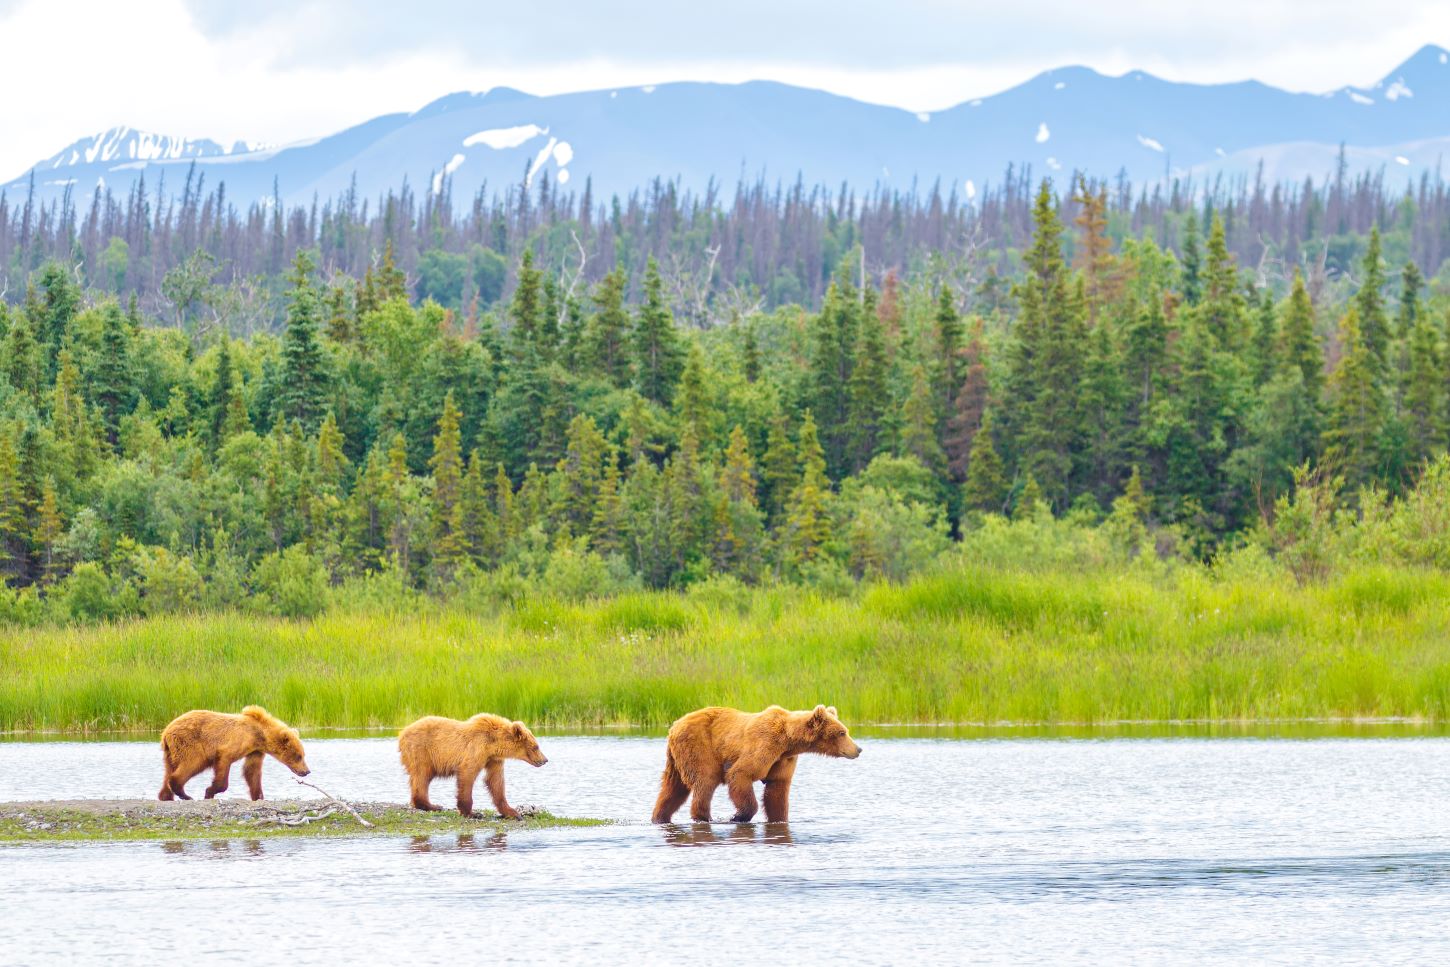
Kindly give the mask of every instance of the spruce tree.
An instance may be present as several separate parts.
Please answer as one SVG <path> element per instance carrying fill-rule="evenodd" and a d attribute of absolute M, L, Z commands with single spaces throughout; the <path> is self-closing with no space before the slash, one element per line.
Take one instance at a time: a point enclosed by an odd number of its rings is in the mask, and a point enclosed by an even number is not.
<path fill-rule="evenodd" d="M 992 410 L 988 409 L 983 414 L 980 426 L 973 438 L 965 482 L 963 486 L 963 505 L 969 510 L 993 513 L 1001 513 L 1004 509 L 1009 489 L 1003 465 L 994 443 L 994 420 Z"/>
<path fill-rule="evenodd" d="M 1317 405 L 1321 398 L 1324 382 L 1324 358 L 1322 349 L 1314 330 L 1314 311 L 1301 273 L 1296 271 L 1290 297 L 1285 311 L 1279 339 L 1279 352 L 1280 366 L 1293 366 L 1299 368 L 1305 389 Z"/>
<path fill-rule="evenodd" d="M 806 402 L 816 418 L 830 475 L 839 475 L 844 471 L 848 434 L 848 385 L 851 373 L 854 344 L 857 337 L 857 301 L 834 281 L 828 287 L 821 310 L 811 321 L 810 380 Z"/>
<path fill-rule="evenodd" d="M 432 546 L 435 570 L 442 579 L 450 578 L 465 556 L 467 535 L 463 532 L 461 509 L 463 474 L 460 423 L 461 416 L 451 391 L 445 397 L 429 464 L 433 482 L 432 523 L 434 539 Z"/>
<path fill-rule="evenodd" d="M 800 433 L 799 448 L 802 470 L 799 482 L 790 497 L 783 535 L 783 556 L 788 566 L 798 567 L 822 557 L 830 534 L 830 522 L 827 510 L 831 494 L 826 472 L 824 452 L 820 445 L 813 415 L 806 410 Z"/>
<path fill-rule="evenodd" d="M 1383 294 L 1385 279 L 1380 235 L 1377 226 L 1372 228 L 1370 238 L 1362 264 L 1363 280 L 1354 298 L 1360 332 L 1366 346 L 1373 355 L 1376 366 L 1376 378 L 1383 378 L 1388 364 L 1390 333 L 1388 316 Z"/>
<path fill-rule="evenodd" d="M 670 311 L 664 302 L 663 285 L 657 262 L 651 257 L 647 265 L 642 304 L 637 314 L 633 337 L 636 388 L 645 399 L 666 406 L 670 404 L 683 367 L 683 353 Z"/>
<path fill-rule="evenodd" d="M 1420 294 L 1424 287 L 1424 278 L 1415 261 L 1407 261 L 1401 273 L 1401 290 L 1397 318 L 1397 333 L 1400 339 L 1409 339 L 1423 311 Z"/>
<path fill-rule="evenodd" d="M 225 440 L 224 429 L 234 393 L 230 341 L 228 337 L 224 334 L 218 347 L 215 376 L 209 402 L 209 437 L 213 451 Z"/>
<path fill-rule="evenodd" d="M 630 383 L 629 335 L 630 321 L 624 303 L 627 280 L 623 267 L 617 267 L 604 276 L 596 286 L 591 298 L 596 310 L 589 321 L 585 341 L 588 368 L 602 376 L 616 387 L 623 388 Z"/>
<path fill-rule="evenodd" d="M 959 483 L 966 479 L 974 438 L 979 429 L 989 401 L 989 385 L 986 364 L 986 354 L 982 320 L 976 319 L 968 344 L 962 349 L 962 381 L 953 403 L 953 407 L 947 428 L 945 448 L 952 478 Z"/>
<path fill-rule="evenodd" d="M 796 448 L 790 439 L 786 417 L 783 412 L 777 411 L 771 421 L 761 468 L 761 480 L 764 490 L 764 505 L 773 522 L 782 514 L 786 506 L 791 490 L 799 479 L 799 462 Z"/>
<path fill-rule="evenodd" d="M 1202 282 L 1201 278 L 1202 260 L 1198 219 L 1195 212 L 1191 209 L 1186 216 L 1180 257 L 1181 271 L 1181 284 L 1184 300 L 1190 307 L 1198 305 L 1202 294 Z"/>
<path fill-rule="evenodd" d="M 960 359 L 965 327 L 956 307 L 954 294 L 948 286 L 943 285 L 939 288 L 935 318 L 936 348 L 940 365 L 939 373 L 938 394 L 942 413 L 950 413 L 961 382 Z"/>
<path fill-rule="evenodd" d="M 42 491 L 41 499 L 36 511 L 36 519 L 32 539 L 40 564 L 43 583 L 49 584 L 55 581 L 61 569 L 61 562 L 57 554 L 57 546 L 64 531 L 64 523 L 60 513 L 54 478 L 47 478 Z"/>
<path fill-rule="evenodd" d="M 91 382 L 92 398 L 100 410 L 108 442 L 113 447 L 117 444 L 121 418 L 133 410 L 138 394 L 131 352 L 131 331 L 118 305 L 109 302 L 102 312 L 101 350 Z"/>
<path fill-rule="evenodd" d="M 1034 205 L 1034 241 L 1025 256 L 1026 278 L 1014 289 L 1021 309 L 1010 347 L 1009 369 L 1002 412 L 1011 416 L 1004 436 L 1013 442 L 1018 471 L 1032 474 L 1051 499 L 1066 498 L 1073 450 L 1079 424 L 1079 393 L 1083 340 L 1081 307 L 1068 288 L 1068 275 L 1061 249 L 1061 228 L 1049 181 L 1043 180 Z"/>
<path fill-rule="evenodd" d="M 510 333 L 510 350 L 515 360 L 539 359 L 539 334 L 543 317 L 543 284 L 542 273 L 534 267 L 533 251 L 525 247 L 518 272 L 518 279 L 508 310 L 509 319 L 512 325 Z"/>
<path fill-rule="evenodd" d="M 282 349 L 281 381 L 278 390 L 278 413 L 287 420 L 297 420 L 308 433 L 315 431 L 325 410 L 329 386 L 326 359 L 319 335 L 321 307 L 313 278 L 314 264 L 310 251 L 298 250 L 289 279 L 291 284 Z"/>
<path fill-rule="evenodd" d="M 1428 313 L 1419 313 L 1409 336 L 1409 368 L 1406 376 L 1403 396 L 1408 435 L 1408 458 L 1413 463 L 1420 463 L 1442 452 L 1446 445 L 1447 423 L 1446 386 L 1444 382 L 1439 334 Z"/>
<path fill-rule="evenodd" d="M 858 472 L 866 467 L 872 459 L 886 448 L 884 415 L 889 402 L 888 372 L 889 368 L 883 328 L 873 305 L 868 305 L 862 313 L 854 355 L 855 359 L 847 388 L 848 401 L 847 436 L 847 470 Z"/>
<path fill-rule="evenodd" d="M 900 438 L 898 442 L 898 455 L 914 457 L 940 480 L 947 474 L 947 460 L 937 436 L 934 393 L 923 365 L 918 364 L 913 370 L 911 389 L 902 407 Z"/>
<path fill-rule="evenodd" d="M 20 463 L 13 436 L 8 432 L 0 432 L 0 567 L 4 567 L 0 579 L 0 587 L 8 579 L 20 576 L 24 572 L 26 561 L 25 545 L 27 522 L 27 511 L 20 479 Z"/>
<path fill-rule="evenodd" d="M 1324 436 L 1325 462 L 1335 474 L 1341 476 L 1351 492 L 1373 481 L 1380 462 L 1381 435 L 1385 426 L 1387 410 L 1379 378 L 1379 362 L 1361 329 L 1357 306 L 1351 306 L 1342 319 L 1339 332 L 1342 356 L 1330 379 L 1330 405 Z"/>

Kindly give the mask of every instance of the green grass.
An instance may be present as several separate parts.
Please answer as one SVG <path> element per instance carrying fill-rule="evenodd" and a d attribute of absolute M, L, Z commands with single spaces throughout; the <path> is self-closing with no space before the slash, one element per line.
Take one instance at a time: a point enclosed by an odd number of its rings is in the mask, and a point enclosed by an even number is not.
<path fill-rule="evenodd" d="M 539 598 L 489 616 L 429 604 L 416 614 L 331 613 L 309 623 L 236 614 L 177 616 L 102 626 L 0 631 L 0 731 L 158 729 L 181 711 L 198 707 L 232 710 L 257 702 L 299 727 L 395 727 L 425 713 L 461 716 L 492 710 L 546 729 L 625 724 L 657 728 L 695 707 L 836 704 L 849 723 L 1095 723 L 1135 720 L 1411 717 L 1450 720 L 1450 577 L 1442 572 L 1363 569 L 1321 585 L 1300 586 L 1286 578 L 1221 579 L 1189 566 L 1158 574 L 1128 570 L 1082 573 L 957 566 L 903 585 L 870 587 L 845 600 L 781 586 L 712 597 L 652 592 L 574 604 Z"/>
<path fill-rule="evenodd" d="M 607 820 L 561 818 L 542 811 L 513 822 L 494 815 L 465 818 L 453 811 L 425 813 L 394 805 L 362 804 L 356 808 L 374 827 L 365 828 L 343 811 L 314 822 L 294 827 L 266 821 L 279 811 L 254 812 L 256 807 L 231 806 L 225 815 L 205 810 L 169 809 L 152 802 L 137 808 L 94 803 L 84 807 L 29 803 L 0 809 L 0 842 L 187 840 L 393 836 L 424 837 L 457 834 L 461 836 L 506 834 L 511 831 L 607 825 Z M 282 814 L 305 809 L 319 815 L 318 803 L 288 804 Z"/>

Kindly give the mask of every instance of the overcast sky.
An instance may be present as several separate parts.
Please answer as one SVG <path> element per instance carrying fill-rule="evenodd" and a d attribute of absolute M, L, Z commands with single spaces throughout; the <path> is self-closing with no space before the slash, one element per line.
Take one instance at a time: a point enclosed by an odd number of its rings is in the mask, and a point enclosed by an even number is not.
<path fill-rule="evenodd" d="M 0 179 L 17 173 L 82 136 L 116 125 L 194 137 L 279 143 L 325 134 L 382 113 L 414 109 L 444 93 L 506 85 L 541 94 L 687 79 L 729 81 L 770 78 L 915 110 L 934 110 L 1004 89 L 1052 67 L 1079 63 L 1113 74 L 1139 68 L 1173 80 L 1209 82 L 1254 78 L 1295 90 L 1318 91 L 1373 83 L 1427 42 L 1450 46 L 1450 1 L 1412 0 L 1390 4 L 1348 0 L 1228 0 L 1168 3 L 1157 0 L 995 0 L 985 3 L 944 0 L 726 0 L 722 2 L 557 0 L 544 4 L 443 0 L 405 4 L 386 0 L 0 0 Z"/>

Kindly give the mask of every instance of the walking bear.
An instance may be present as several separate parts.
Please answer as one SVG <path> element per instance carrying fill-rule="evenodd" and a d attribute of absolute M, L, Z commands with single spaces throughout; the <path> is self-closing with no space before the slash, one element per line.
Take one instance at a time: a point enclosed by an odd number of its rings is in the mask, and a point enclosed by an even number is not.
<path fill-rule="evenodd" d="M 754 714 L 723 707 L 703 708 L 676 720 L 668 734 L 666 762 L 659 796 L 653 812 L 653 822 L 665 824 L 691 795 L 691 819 L 710 822 L 711 800 L 718 785 L 726 783 L 736 810 L 733 822 L 749 822 L 758 810 L 752 783 L 764 781 L 764 806 L 767 822 L 788 820 L 790 787 L 798 755 L 805 752 L 855 759 L 861 751 L 839 719 L 835 708 L 819 705 L 812 711 L 789 711 L 776 705 Z"/>
<path fill-rule="evenodd" d="M 213 769 L 213 781 L 204 793 L 209 800 L 228 788 L 230 767 L 239 759 L 244 760 L 243 773 L 252 800 L 262 800 L 262 768 L 264 755 L 271 755 L 301 777 L 309 774 L 299 733 L 258 706 L 246 706 L 239 715 L 194 709 L 174 719 L 160 736 L 166 773 L 158 797 L 162 801 L 192 799 L 184 790 L 185 783 L 207 768 Z"/>
<path fill-rule="evenodd" d="M 432 716 L 422 718 L 402 729 L 399 738 L 400 758 L 410 778 L 412 806 L 421 810 L 438 810 L 429 800 L 429 783 L 436 777 L 457 776 L 457 804 L 460 815 L 473 816 L 473 786 L 481 770 L 485 775 L 485 783 L 498 813 L 507 819 L 517 819 L 519 815 L 505 799 L 504 760 L 519 759 L 541 768 L 547 761 L 534 736 L 522 723 L 484 712 L 464 721 Z"/>

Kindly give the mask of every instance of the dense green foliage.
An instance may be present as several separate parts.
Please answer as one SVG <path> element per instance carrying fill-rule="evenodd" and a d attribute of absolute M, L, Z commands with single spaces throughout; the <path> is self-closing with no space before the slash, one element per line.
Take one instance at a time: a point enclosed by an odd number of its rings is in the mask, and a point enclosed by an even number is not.
<path fill-rule="evenodd" d="M 1043 506 L 1018 521 L 989 517 L 927 572 L 901 583 L 835 589 L 780 584 L 752 587 L 718 576 L 679 591 L 637 591 L 589 599 L 604 576 L 558 564 L 531 582 L 514 575 L 478 575 L 444 603 L 394 581 L 333 591 L 332 610 L 306 623 L 241 614 L 171 615 L 82 628 L 10 629 L 0 635 L 0 729 L 160 729 L 180 708 L 238 708 L 253 700 L 300 726 L 400 726 L 421 713 L 467 716 L 483 707 L 523 718 L 541 730 L 624 723 L 658 728 L 696 706 L 836 703 L 851 723 L 1077 722 L 1406 716 L 1450 720 L 1450 611 L 1443 606 L 1450 589 L 1450 463 L 1441 463 L 1426 492 L 1373 515 L 1325 514 L 1326 488 L 1309 483 L 1270 528 L 1212 566 L 1155 560 L 1132 550 L 1147 537 L 1133 508 L 1123 502 L 1103 526 L 1050 517 Z"/>
<path fill-rule="evenodd" d="M 691 585 L 723 576 L 747 585 L 773 579 L 839 589 L 859 579 L 904 580 L 1000 515 L 1029 518 L 1041 512 L 1133 529 L 1135 555 L 1206 560 L 1236 545 L 1248 530 L 1279 527 L 1299 472 L 1328 510 L 1380 516 L 1446 448 L 1449 375 L 1443 295 L 1427 293 L 1412 263 L 1390 280 L 1377 231 L 1369 236 L 1357 290 L 1317 305 L 1298 275 L 1280 303 L 1236 266 L 1215 213 L 1202 240 L 1191 222 L 1182 260 L 1149 239 L 1110 242 L 1106 196 L 1080 185 L 1071 229 L 1045 182 L 1034 204 L 1035 234 L 1016 277 L 963 293 L 921 277 L 864 287 L 850 252 L 816 311 L 789 306 L 702 331 L 676 325 L 658 265 L 648 262 L 632 307 L 627 273 L 615 269 L 588 291 L 522 257 L 513 291 L 498 311 L 463 318 L 431 301 L 413 304 L 389 250 L 362 280 L 320 280 L 305 249 L 292 264 L 283 334 L 235 341 L 218 332 L 146 326 L 134 307 L 89 298 L 58 264 L 37 271 L 20 306 L 0 310 L 0 562 L 7 578 L 0 616 L 19 623 L 242 607 L 285 616 L 318 614 L 340 595 L 361 601 L 392 587 L 463 596 L 471 587 L 542 581 L 566 598 Z"/>

